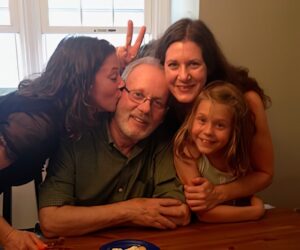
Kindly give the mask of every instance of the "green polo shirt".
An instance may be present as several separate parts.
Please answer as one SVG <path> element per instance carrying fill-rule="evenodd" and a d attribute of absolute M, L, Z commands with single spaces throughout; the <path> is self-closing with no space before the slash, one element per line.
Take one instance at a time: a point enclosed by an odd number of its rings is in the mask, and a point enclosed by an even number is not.
<path fill-rule="evenodd" d="M 174 198 L 184 201 L 184 195 L 182 190 L 182 186 L 176 177 L 173 160 L 171 141 L 162 141 L 159 130 L 155 132 L 148 138 L 138 143 L 133 149 L 130 157 L 124 156 L 115 146 L 108 129 L 108 117 L 105 117 L 98 127 L 85 133 L 78 142 L 63 142 L 58 153 L 50 162 L 46 179 L 42 185 L 40 191 L 40 200 L 39 204 L 40 208 L 48 206 L 75 205 L 82 206 L 102 205 L 126 200 L 138 197 L 165 197 Z"/>

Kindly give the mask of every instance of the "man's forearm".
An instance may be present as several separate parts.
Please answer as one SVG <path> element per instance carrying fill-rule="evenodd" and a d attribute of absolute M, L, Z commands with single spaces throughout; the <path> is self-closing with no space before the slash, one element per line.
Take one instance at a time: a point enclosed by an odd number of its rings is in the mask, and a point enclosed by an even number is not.
<path fill-rule="evenodd" d="M 88 207 L 71 206 L 51 207 L 47 207 L 40 209 L 39 214 L 42 231 L 46 237 L 65 236 L 72 236 L 81 235 L 101 229 L 119 225 L 130 225 L 152 227 L 163 229 L 171 229 L 176 228 L 177 225 L 186 225 L 189 221 L 189 208 L 179 200 L 166 198 L 136 198 L 107 205 L 103 205 Z M 176 222 L 172 221 L 175 217 Z"/>
<path fill-rule="evenodd" d="M 98 230 L 104 228 L 113 226 L 124 223 L 129 219 L 126 215 L 126 211 L 122 210 L 120 206 L 113 204 L 112 205 L 94 206 L 88 207 L 72 206 L 50 207 L 46 207 L 41 209 L 39 213 L 40 220 L 41 226 L 43 232 L 46 237 L 69 236 L 81 235 Z"/>

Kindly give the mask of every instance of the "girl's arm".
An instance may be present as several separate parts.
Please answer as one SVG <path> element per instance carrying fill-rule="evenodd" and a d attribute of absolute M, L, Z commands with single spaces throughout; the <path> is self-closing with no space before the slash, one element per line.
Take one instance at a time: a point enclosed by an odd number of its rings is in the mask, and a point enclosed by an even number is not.
<path fill-rule="evenodd" d="M 196 164 L 195 160 L 191 159 L 180 159 L 175 153 L 174 155 L 174 162 L 177 174 L 182 183 L 186 185 L 193 185 L 192 183 L 192 179 L 196 177 L 200 176 L 200 174 Z"/>
<path fill-rule="evenodd" d="M 251 110 L 255 116 L 256 133 L 254 136 L 252 144 L 251 160 L 253 164 L 254 171 L 242 178 L 240 178 L 236 181 L 229 184 L 216 186 L 214 191 L 216 192 L 220 203 L 224 201 L 235 199 L 237 198 L 251 195 L 264 189 L 271 184 L 274 171 L 274 156 L 271 135 L 268 124 L 267 116 L 261 99 L 258 94 L 252 91 L 250 91 L 245 94 L 245 98 Z"/>
<path fill-rule="evenodd" d="M 197 218 L 201 221 L 212 223 L 218 223 L 239 222 L 244 221 L 257 220 L 263 216 L 265 212 L 263 202 L 260 198 L 253 196 L 251 199 L 251 206 L 243 206 L 243 207 L 227 205 L 218 205 L 211 209 L 206 212 L 196 212 Z"/>

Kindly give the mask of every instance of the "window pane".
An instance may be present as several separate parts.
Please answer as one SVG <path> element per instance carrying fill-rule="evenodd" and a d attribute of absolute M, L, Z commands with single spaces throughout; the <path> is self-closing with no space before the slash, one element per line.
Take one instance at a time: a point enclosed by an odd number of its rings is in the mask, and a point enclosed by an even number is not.
<path fill-rule="evenodd" d="M 8 25 L 12 24 L 10 22 L 10 16 L 9 9 L 8 0 L 0 0 L 0 25 Z"/>
<path fill-rule="evenodd" d="M 48 8 L 51 9 L 80 9 L 80 0 L 48 0 Z"/>
<path fill-rule="evenodd" d="M 16 88 L 19 82 L 19 72 L 17 52 L 17 41 L 15 36 L 17 36 L 15 34 L 7 33 L 0 33 L 0 55 L 1 53 L 0 62 L 1 73 L 0 76 L 0 88 Z"/>
<path fill-rule="evenodd" d="M 80 26 L 81 24 L 80 15 L 80 11 L 78 10 L 69 10 L 63 9 L 59 10 L 58 9 L 54 10 L 49 10 L 49 25 L 52 26 Z"/>
<path fill-rule="evenodd" d="M 46 63 L 56 48 L 59 43 L 67 34 L 43 34 L 42 37 L 44 53 L 43 62 L 45 68 Z"/>
<path fill-rule="evenodd" d="M 114 0 L 114 8 L 117 9 L 133 9 L 140 10 L 144 11 L 144 0 L 129 0 L 123 1 L 125 0 Z"/>
<path fill-rule="evenodd" d="M 113 26 L 113 18 L 112 11 L 83 11 L 82 13 L 83 23 L 81 23 L 85 26 Z"/>
<path fill-rule="evenodd" d="M 117 26 L 127 26 L 127 20 L 130 18 L 136 26 L 140 26 L 144 25 L 144 1 L 140 0 L 125 0 L 127 1 L 121 0 L 114 0 L 114 11 L 115 9 L 114 16 L 114 25 Z"/>
<path fill-rule="evenodd" d="M 73 1 L 67 0 L 49 0 L 48 6 L 49 18 L 49 26 L 97 26 L 108 27 L 117 26 L 126 27 L 128 19 L 130 19 L 134 22 L 135 26 L 140 26 L 144 25 L 144 0 L 80 0 Z"/>
<path fill-rule="evenodd" d="M 100 1 L 94 0 L 82 0 L 82 25 L 87 26 L 113 26 L 113 0 L 104 0 Z"/>
<path fill-rule="evenodd" d="M 81 5 L 83 10 L 84 9 L 107 9 L 111 10 L 113 7 L 113 0 L 82 0 Z"/>
<path fill-rule="evenodd" d="M 46 63 L 49 59 L 56 48 L 58 44 L 67 34 L 44 34 L 43 37 L 44 54 L 45 54 L 44 61 L 44 65 L 45 67 Z M 84 34 L 84 35 L 93 37 L 97 37 L 99 39 L 105 39 L 107 40 L 116 47 L 119 46 L 124 46 L 126 38 L 126 34 L 110 34 L 104 33 L 106 34 Z M 150 34 L 145 34 L 144 41 L 144 43 L 148 43 L 151 39 L 149 35 Z M 134 33 L 132 41 L 136 40 L 138 34 Z"/>
<path fill-rule="evenodd" d="M 48 1 L 49 15 L 49 25 L 52 26 L 79 26 L 81 25 L 80 4 L 80 0 L 50 0 Z"/>
<path fill-rule="evenodd" d="M 115 12 L 114 17 L 115 21 L 114 26 L 122 26 L 126 27 L 128 19 L 131 19 L 133 22 L 135 27 L 141 26 L 144 25 L 144 13 L 132 12 Z M 128 18 L 129 17 L 131 18 Z"/>

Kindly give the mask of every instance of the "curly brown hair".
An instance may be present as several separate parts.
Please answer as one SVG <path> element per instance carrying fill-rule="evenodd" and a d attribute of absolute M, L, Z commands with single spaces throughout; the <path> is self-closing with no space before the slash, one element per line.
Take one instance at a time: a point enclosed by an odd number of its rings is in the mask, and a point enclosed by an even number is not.
<path fill-rule="evenodd" d="M 64 110 L 65 116 L 64 125 L 70 136 L 78 139 L 84 127 L 94 125 L 96 121 L 97 108 L 92 103 L 90 95 L 90 88 L 94 83 L 96 73 L 101 67 L 106 58 L 110 55 L 115 52 L 115 47 L 105 40 L 84 36 L 69 36 L 61 40 L 48 62 L 44 71 L 39 77 L 33 80 L 27 79 L 21 81 L 19 85 L 18 94 L 24 96 L 32 98 L 53 100 L 52 101 Z"/>

